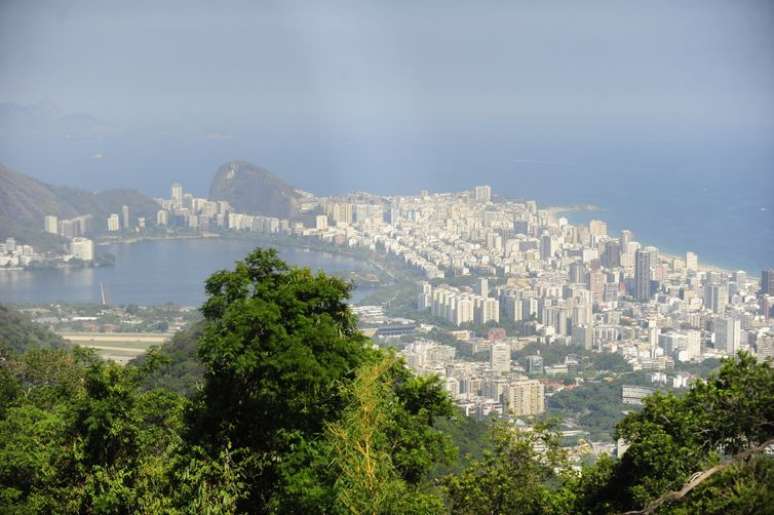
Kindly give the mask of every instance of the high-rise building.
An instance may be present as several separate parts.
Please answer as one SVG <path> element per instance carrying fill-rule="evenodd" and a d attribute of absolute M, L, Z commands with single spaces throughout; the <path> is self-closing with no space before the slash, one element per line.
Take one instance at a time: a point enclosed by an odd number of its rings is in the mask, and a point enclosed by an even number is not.
<path fill-rule="evenodd" d="M 510 347 L 509 343 L 497 342 L 491 345 L 490 350 L 490 366 L 495 373 L 510 373 L 511 359 Z"/>
<path fill-rule="evenodd" d="M 594 220 L 589 221 L 589 231 L 591 235 L 598 237 L 607 235 L 607 223 L 601 220 Z"/>
<path fill-rule="evenodd" d="M 774 269 L 770 269 L 761 271 L 761 288 L 760 293 L 766 295 L 774 295 Z"/>
<path fill-rule="evenodd" d="M 474 322 L 480 324 L 485 324 L 490 321 L 499 322 L 499 301 L 494 298 L 485 298 L 480 296 L 476 296 L 473 298 L 474 314 Z"/>
<path fill-rule="evenodd" d="M 77 236 L 76 231 L 76 225 L 73 221 L 68 219 L 59 221 L 58 226 L 58 233 L 65 238 L 71 239 Z"/>
<path fill-rule="evenodd" d="M 474 196 L 476 201 L 489 202 L 491 199 L 491 187 L 487 185 L 483 185 L 481 186 L 476 186 L 474 190 Z"/>
<path fill-rule="evenodd" d="M 556 249 L 555 240 L 548 232 L 544 232 L 541 237 L 540 244 L 540 254 L 541 260 L 547 260 L 554 256 Z"/>
<path fill-rule="evenodd" d="M 94 242 L 90 239 L 79 237 L 74 237 L 70 243 L 70 252 L 74 257 L 83 261 L 93 261 L 94 257 Z"/>
<path fill-rule="evenodd" d="M 171 199 L 173 203 L 173 206 L 177 208 L 182 207 L 183 199 L 183 188 L 180 183 L 174 182 L 171 186 Z"/>
<path fill-rule="evenodd" d="M 723 283 L 714 282 L 705 284 L 703 301 L 706 308 L 718 314 L 723 314 L 725 312 L 729 297 L 727 284 Z"/>
<path fill-rule="evenodd" d="M 156 220 L 156 224 L 160 226 L 164 226 L 168 225 L 169 221 L 169 214 L 167 210 L 162 209 L 157 212 Z"/>
<path fill-rule="evenodd" d="M 486 278 L 480 278 L 478 284 L 478 291 L 477 293 L 483 297 L 488 297 L 489 295 L 489 290 L 488 279 Z"/>
<path fill-rule="evenodd" d="M 120 230 L 120 220 L 118 214 L 112 213 L 107 219 L 107 225 L 108 231 L 112 232 L 116 232 Z"/>
<path fill-rule="evenodd" d="M 769 333 L 759 336 L 756 343 L 756 353 L 759 359 L 770 360 L 774 360 L 774 334 Z"/>
<path fill-rule="evenodd" d="M 608 240 L 605 244 L 604 252 L 602 256 L 602 265 L 608 268 L 616 268 L 621 266 L 621 243 L 617 240 Z"/>
<path fill-rule="evenodd" d="M 625 249 L 629 243 L 634 241 L 634 235 L 632 231 L 626 229 L 621 231 L 621 245 L 623 249 Z"/>
<path fill-rule="evenodd" d="M 542 375 L 544 372 L 544 361 L 541 355 L 531 355 L 527 357 L 527 372 L 530 374 L 537 374 Z"/>
<path fill-rule="evenodd" d="M 59 225 L 57 216 L 47 215 L 44 219 L 44 228 L 45 232 L 53 234 L 58 234 Z"/>
<path fill-rule="evenodd" d="M 326 213 L 336 225 L 351 225 L 353 221 L 353 206 L 351 203 L 343 202 L 329 202 L 326 207 Z"/>
<path fill-rule="evenodd" d="M 603 302 L 606 275 L 601 270 L 593 270 L 588 273 L 587 280 L 587 284 L 592 296 L 592 301 L 598 304 Z"/>
<path fill-rule="evenodd" d="M 126 205 L 122 206 L 122 228 L 127 231 L 130 227 L 130 211 L 129 206 Z"/>
<path fill-rule="evenodd" d="M 636 250 L 635 256 L 635 299 L 640 302 L 646 302 L 650 300 L 652 295 L 652 286 L 651 282 L 656 267 L 658 263 L 658 249 L 651 246 Z"/>
<path fill-rule="evenodd" d="M 735 355 L 739 349 L 741 342 L 741 320 L 730 317 L 721 317 L 716 320 L 714 325 L 715 333 L 715 348 L 730 355 Z"/>
<path fill-rule="evenodd" d="M 593 344 L 593 327 L 586 324 L 579 324 L 574 326 L 573 324 L 571 340 L 574 345 L 580 346 L 587 350 L 592 350 Z"/>
<path fill-rule="evenodd" d="M 575 261 L 569 265 L 569 281 L 572 283 L 584 283 L 586 279 L 587 272 L 584 263 L 581 261 Z"/>
<path fill-rule="evenodd" d="M 530 380 L 522 379 L 510 383 L 504 395 L 508 411 L 514 416 L 532 416 L 541 414 L 545 411 L 544 392 L 544 385 L 537 380 Z"/>
<path fill-rule="evenodd" d="M 315 229 L 320 230 L 326 230 L 328 227 L 328 219 L 327 215 L 317 215 L 315 219 Z"/>
<path fill-rule="evenodd" d="M 690 272 L 698 272 L 698 255 L 692 252 L 686 252 L 686 270 Z"/>

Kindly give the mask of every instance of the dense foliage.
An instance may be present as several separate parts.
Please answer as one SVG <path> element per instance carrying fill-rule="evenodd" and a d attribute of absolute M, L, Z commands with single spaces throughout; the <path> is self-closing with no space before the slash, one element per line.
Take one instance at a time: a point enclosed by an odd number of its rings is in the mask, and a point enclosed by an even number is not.
<path fill-rule="evenodd" d="M 195 322 L 174 334 L 170 340 L 162 346 L 150 350 L 147 354 L 134 359 L 129 366 L 144 366 L 150 360 L 155 360 L 155 366 L 143 379 L 143 386 L 148 389 L 159 388 L 168 389 L 178 393 L 190 396 L 198 385 L 203 381 L 204 368 L 197 358 L 197 351 L 198 341 L 203 331 L 203 323 Z"/>
<path fill-rule="evenodd" d="M 13 334 L 13 348 L 0 363 L 0 513 L 615 513 L 629 510 L 665 513 L 770 513 L 774 459 L 763 452 L 774 436 L 774 371 L 744 354 L 726 361 L 706 382 L 697 382 L 686 395 L 658 394 L 649 397 L 641 411 L 629 414 L 618 425 L 615 434 L 630 445 L 620 460 L 604 457 L 578 472 L 552 426 L 538 423 L 528 431 L 502 423 L 491 423 L 485 436 L 481 423 L 457 416 L 437 377 L 414 377 L 392 351 L 376 350 L 358 331 L 346 302 L 350 286 L 336 278 L 286 266 L 273 251 L 257 250 L 230 271 L 217 272 L 206 283 L 208 298 L 202 309 L 205 321 L 176 336 L 172 343 L 125 368 L 101 360 L 90 351 L 47 348 L 43 331 L 6 309 L 2 334 Z"/>
<path fill-rule="evenodd" d="M 64 345 L 62 338 L 40 325 L 33 322 L 25 315 L 4 305 L 0 305 L 0 357 L 9 354 L 18 353 L 30 348 L 58 348 Z"/>

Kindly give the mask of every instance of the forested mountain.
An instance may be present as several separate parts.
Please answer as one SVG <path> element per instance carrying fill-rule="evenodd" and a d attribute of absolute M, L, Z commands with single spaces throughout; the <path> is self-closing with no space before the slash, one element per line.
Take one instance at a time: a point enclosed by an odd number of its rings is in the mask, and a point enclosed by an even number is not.
<path fill-rule="evenodd" d="M 12 236 L 23 242 L 35 242 L 48 238 L 49 242 L 56 238 L 43 233 L 44 216 L 55 215 L 64 219 L 89 214 L 94 216 L 94 228 L 99 232 L 106 231 L 106 218 L 112 213 L 120 213 L 123 205 L 129 206 L 132 217 L 143 216 L 153 221 L 159 206 L 154 200 L 135 190 L 127 189 L 117 189 L 94 193 L 67 187 L 50 185 L 14 171 L 0 164 L 0 239 Z"/>
<path fill-rule="evenodd" d="M 627 415 L 617 426 L 616 435 L 630 445 L 621 458 L 604 457 L 578 471 L 550 423 L 533 420 L 533 431 L 523 431 L 503 422 L 493 423 L 487 444 L 478 429 L 460 417 L 436 376 L 415 377 L 391 351 L 375 349 L 359 331 L 346 301 L 351 287 L 337 278 L 287 266 L 274 251 L 256 250 L 231 271 L 216 272 L 206 282 L 207 299 L 201 310 L 205 321 L 178 336 L 170 345 L 125 368 L 105 361 L 84 350 L 30 350 L 0 359 L 0 513 L 316 513 L 425 514 L 770 513 L 774 502 L 774 458 L 764 452 L 774 444 L 774 369 L 743 353 L 727 361 L 704 382 L 696 382 L 685 395 L 653 394 L 640 412 Z M 29 334 L 29 321 L 6 312 L 6 334 Z M 31 338 L 18 339 L 17 350 L 24 350 Z M 196 369 L 185 366 L 195 349 Z M 454 443 L 473 453 L 462 457 Z"/>

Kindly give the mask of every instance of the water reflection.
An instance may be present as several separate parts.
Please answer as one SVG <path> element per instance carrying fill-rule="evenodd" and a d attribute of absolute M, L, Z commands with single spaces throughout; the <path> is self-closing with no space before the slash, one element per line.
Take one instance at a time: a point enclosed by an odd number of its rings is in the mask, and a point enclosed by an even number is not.
<path fill-rule="evenodd" d="M 129 245 L 113 245 L 103 248 L 117 257 L 114 267 L 25 271 L 0 271 L 0 303 L 51 303 L 55 302 L 100 303 L 100 284 L 104 285 L 109 302 L 116 304 L 159 304 L 169 302 L 198 306 L 204 299 L 203 282 L 213 271 L 232 267 L 235 261 L 242 258 L 256 246 L 254 242 L 235 240 L 169 240 L 165 241 L 147 241 Z M 370 271 L 369 265 L 348 257 L 318 252 L 307 252 L 293 248 L 282 248 L 279 255 L 289 263 L 345 276 L 352 271 Z M 358 289 L 353 296 L 354 301 L 368 293 L 366 289 Z"/>

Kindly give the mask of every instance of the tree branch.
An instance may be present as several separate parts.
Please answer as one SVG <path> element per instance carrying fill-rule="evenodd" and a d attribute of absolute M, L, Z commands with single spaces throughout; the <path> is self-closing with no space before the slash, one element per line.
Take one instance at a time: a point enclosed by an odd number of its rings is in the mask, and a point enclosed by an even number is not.
<path fill-rule="evenodd" d="M 691 477 L 683 486 L 680 490 L 669 492 L 656 499 L 647 505 L 644 509 L 625 512 L 623 515 L 648 515 L 656 512 L 656 510 L 664 504 L 682 500 L 694 489 L 702 483 L 718 472 L 737 462 L 747 459 L 753 455 L 765 452 L 768 447 L 774 445 L 774 438 L 766 441 L 760 445 L 752 447 L 733 456 L 730 460 L 694 474 Z"/>

